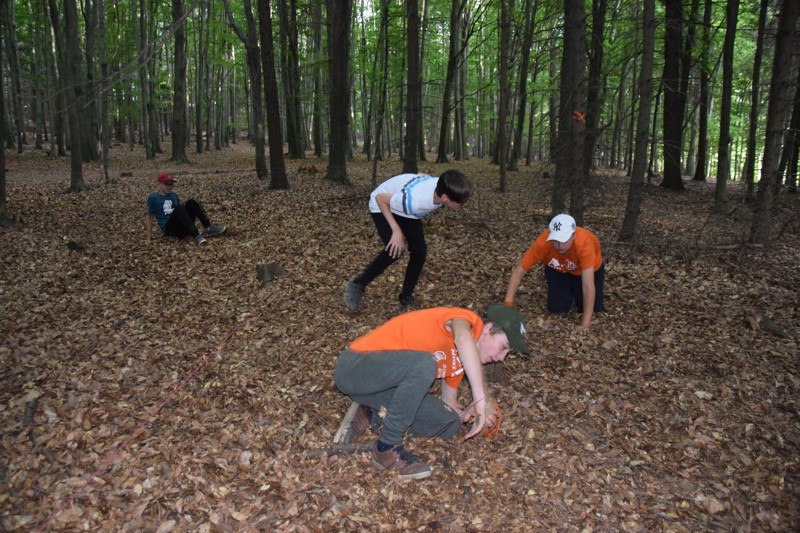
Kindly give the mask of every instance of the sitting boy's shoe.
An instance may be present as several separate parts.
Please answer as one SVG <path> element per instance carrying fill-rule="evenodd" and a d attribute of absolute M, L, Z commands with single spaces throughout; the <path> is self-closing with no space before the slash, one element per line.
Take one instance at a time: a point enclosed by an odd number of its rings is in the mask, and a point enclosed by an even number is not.
<path fill-rule="evenodd" d="M 207 240 L 201 235 L 197 235 L 195 238 L 196 244 L 201 245 L 207 244 Z"/>
<path fill-rule="evenodd" d="M 432 468 L 428 465 L 420 460 L 417 456 L 405 449 L 402 444 L 398 444 L 383 452 L 379 452 L 377 448 L 377 439 L 372 449 L 372 458 L 374 465 L 381 469 L 390 469 L 396 471 L 401 478 L 410 479 L 423 479 L 429 477 L 432 472 Z"/>
<path fill-rule="evenodd" d="M 359 437 L 365 433 L 370 424 L 371 415 L 372 409 L 367 406 L 359 404 L 353 401 L 347 411 L 334 438 L 334 444 L 349 444 L 355 442 Z"/>
<path fill-rule="evenodd" d="M 224 233 L 226 229 L 226 225 L 220 225 L 212 224 L 205 229 L 205 235 L 210 237 L 211 236 L 216 236 Z"/>
<path fill-rule="evenodd" d="M 400 296 L 399 299 L 400 305 L 403 312 L 407 312 L 414 311 L 422 309 L 417 303 L 413 295 L 408 297 Z"/>
<path fill-rule="evenodd" d="M 360 302 L 364 292 L 364 286 L 353 281 L 349 281 L 344 294 L 344 302 L 347 308 L 354 311 L 359 309 Z"/>

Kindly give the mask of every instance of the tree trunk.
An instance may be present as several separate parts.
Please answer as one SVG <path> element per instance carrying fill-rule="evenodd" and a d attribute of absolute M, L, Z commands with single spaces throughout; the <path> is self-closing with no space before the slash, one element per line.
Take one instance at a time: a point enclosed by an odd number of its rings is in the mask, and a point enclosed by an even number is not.
<path fill-rule="evenodd" d="M 599 123 L 599 116 L 603 101 L 601 94 L 603 87 L 602 73 L 604 56 L 605 22 L 607 7 L 607 0 L 592 0 L 592 20 L 591 49 L 589 57 L 589 73 L 586 106 L 586 130 L 583 160 L 583 174 L 588 179 L 594 167 L 594 156 L 595 148 L 600 132 L 598 127 Z M 622 99 L 620 100 L 618 110 L 622 108 Z"/>
<path fill-rule="evenodd" d="M 314 147 L 314 155 L 319 158 L 323 157 L 324 147 L 324 131 L 322 118 L 323 112 L 322 102 L 323 96 L 323 68 L 317 64 L 314 64 L 313 69 L 314 94 L 313 101 L 312 136 Z M 315 57 L 322 57 L 323 52 L 322 43 L 322 13 L 321 2 L 311 2 L 312 13 L 313 35 L 313 50 Z"/>
<path fill-rule="evenodd" d="M 778 180 L 778 169 L 784 129 L 784 120 L 790 105 L 791 70 L 794 47 L 795 27 L 800 9 L 800 3 L 795 0 L 783 0 L 776 40 L 768 104 L 766 133 L 761 178 L 758 185 L 756 209 L 751 230 L 751 242 L 764 244 L 770 241 L 772 225 L 772 211 L 776 184 Z"/>
<path fill-rule="evenodd" d="M 510 45 L 511 39 L 511 20 L 509 0 L 500 0 L 500 12 L 499 59 L 499 99 L 497 129 L 496 159 L 499 164 L 499 191 L 504 193 L 507 189 L 507 178 L 506 174 L 508 154 L 508 138 L 506 125 L 509 112 L 509 82 L 508 78 Z"/>
<path fill-rule="evenodd" d="M 135 0 L 132 4 L 133 8 L 133 16 L 134 30 L 137 35 L 138 68 L 140 91 L 140 96 L 139 100 L 141 107 L 141 127 L 142 131 L 141 140 L 145 149 L 146 160 L 150 160 L 154 159 L 154 152 L 150 135 L 149 116 L 147 104 L 150 100 L 149 95 L 149 86 L 147 69 L 148 67 L 149 46 L 147 42 L 147 28 L 148 20 L 145 5 L 146 0 L 139 0 L 139 12 L 137 13 Z"/>
<path fill-rule="evenodd" d="M 418 173 L 417 148 L 421 117 L 419 84 L 420 80 L 419 51 L 419 12 L 417 0 L 406 0 L 407 24 L 406 34 L 407 38 L 407 94 L 405 120 L 406 126 L 403 159 L 403 173 Z"/>
<path fill-rule="evenodd" d="M 723 52 L 723 72 L 722 95 L 720 114 L 720 123 L 718 157 L 718 167 L 716 179 L 715 198 L 715 212 L 724 213 L 728 207 L 728 195 L 727 182 L 730 178 L 730 148 L 731 138 L 730 133 L 734 48 L 735 36 L 738 14 L 739 0 L 727 0 L 727 21 Z"/>
<path fill-rule="evenodd" d="M 257 178 L 262 181 L 268 179 L 268 172 L 266 162 L 264 128 L 263 94 L 263 87 L 258 37 L 255 19 L 253 15 L 251 0 L 244 0 L 244 14 L 246 22 L 246 31 L 242 30 L 236 23 L 229 5 L 229 0 L 224 0 L 224 6 L 229 24 L 245 47 L 250 89 L 249 97 L 251 104 L 251 110 L 253 115 L 251 136 L 255 149 L 255 162 Z"/>
<path fill-rule="evenodd" d="M 262 71 L 264 77 L 267 123 L 269 141 L 271 178 L 269 188 L 281 190 L 289 188 L 289 184 L 283 156 L 283 143 L 280 112 L 278 102 L 278 93 L 276 77 L 273 38 L 273 27 L 269 0 L 258 0 L 258 12 L 259 16 Z"/>
<path fill-rule="evenodd" d="M 8 62 L 8 72 L 10 76 L 11 98 L 13 105 L 13 110 L 14 124 L 16 132 L 16 138 L 17 152 L 22 153 L 27 142 L 25 132 L 22 101 L 21 79 L 19 55 L 17 45 L 17 36 L 15 10 L 15 1 L 4 1 L 1 6 L 3 13 L 5 35 L 8 45 L 6 48 L 6 54 Z"/>
<path fill-rule="evenodd" d="M 297 0 L 285 0 L 280 0 L 278 9 L 282 28 L 281 34 L 285 36 L 286 44 L 284 66 L 284 85 L 286 89 L 287 140 L 289 153 L 289 157 L 293 159 L 305 159 L 305 153 L 302 110 L 300 76 L 297 22 Z"/>
<path fill-rule="evenodd" d="M 195 85 L 196 89 L 194 101 L 195 105 L 194 109 L 195 137 L 195 153 L 200 154 L 204 151 L 203 140 L 203 106 L 204 96 L 207 86 L 208 79 L 205 75 L 208 45 L 205 28 L 209 22 L 208 7 L 206 1 L 200 0 L 198 3 L 198 8 L 195 20 L 197 24 L 196 39 L 197 42 L 196 59 L 197 64 L 195 69 L 196 75 Z M 228 4 L 228 0 L 224 0 L 224 6 L 230 22 L 231 18 L 230 11 Z"/>
<path fill-rule="evenodd" d="M 451 116 L 451 97 L 458 69 L 461 51 L 460 42 L 461 30 L 459 26 L 462 18 L 465 5 L 464 0 L 452 0 L 450 16 L 449 41 L 449 46 L 447 68 L 442 97 L 440 129 L 436 163 L 447 163 L 450 142 Z"/>
<path fill-rule="evenodd" d="M 701 63 L 699 109 L 698 107 L 699 118 L 698 133 L 697 158 L 693 181 L 706 181 L 706 173 L 708 149 L 708 120 L 709 94 L 710 50 L 710 33 L 712 4 L 711 0 L 705 0 L 704 4 L 703 29 L 703 50 Z"/>
<path fill-rule="evenodd" d="M 663 79 L 664 97 L 663 138 L 664 176 L 661 186 L 675 190 L 683 190 L 681 166 L 682 136 L 682 114 L 680 92 L 679 93 L 682 25 L 681 0 L 666 0 L 665 42 Z"/>
<path fill-rule="evenodd" d="M 82 171 L 83 158 L 81 148 L 81 122 L 77 89 L 80 85 L 79 35 L 77 6 L 75 0 L 64 0 L 64 22 L 66 49 L 63 57 L 65 61 L 63 68 L 67 99 L 70 134 L 70 192 L 77 192 L 85 189 Z"/>
<path fill-rule="evenodd" d="M 348 183 L 346 164 L 348 147 L 350 99 L 349 83 L 350 85 L 349 58 L 351 13 L 352 7 L 351 0 L 327 0 L 328 56 L 329 60 L 330 105 L 329 122 L 329 159 L 328 170 L 326 178 L 337 183 L 344 184 Z"/>
<path fill-rule="evenodd" d="M 109 115 L 109 75 L 106 39 L 106 17 L 105 0 L 95 0 L 95 4 L 99 46 L 98 51 L 100 67 L 100 88 L 99 95 L 100 113 L 99 120 L 102 170 L 105 183 L 111 183 L 110 172 L 110 159 L 109 155 L 110 143 L 110 133 L 111 125 Z"/>
<path fill-rule="evenodd" d="M 371 179 L 371 184 L 373 188 L 377 185 L 377 161 L 382 158 L 382 136 L 384 127 L 384 117 L 386 110 L 386 98 L 388 78 L 388 67 L 389 47 L 388 38 L 386 38 L 389 24 L 389 0 L 381 0 L 380 6 L 381 12 L 381 35 L 385 37 L 380 39 L 381 45 L 381 50 L 376 52 L 381 54 L 380 61 L 381 80 L 379 91 L 380 93 L 377 114 L 375 140 L 375 155 L 373 159 L 373 163 Z"/>
<path fill-rule="evenodd" d="M 652 85 L 656 21 L 655 16 L 655 0 L 644 0 L 643 7 L 642 63 L 641 72 L 639 76 L 639 109 L 637 119 L 635 147 L 628 195 L 624 219 L 618 239 L 623 242 L 629 242 L 633 240 L 637 229 L 643 198 L 644 179 L 647 165 L 648 135 L 652 94 Z"/>
<path fill-rule="evenodd" d="M 556 173 L 551 206 L 553 214 L 564 212 L 566 203 L 566 191 L 571 191 L 570 210 L 578 225 L 583 224 L 583 148 L 585 129 L 585 96 L 586 92 L 584 76 L 586 43 L 585 8 L 584 0 L 564 0 L 564 31 L 560 86 L 560 99 L 558 143 L 556 162 Z"/>
<path fill-rule="evenodd" d="M 186 94 L 187 72 L 185 26 L 184 7 L 183 0 L 172 0 L 172 21 L 174 28 L 174 73 L 172 119 L 172 161 L 178 163 L 188 163 L 188 158 L 186 154 L 187 136 L 186 103 Z"/>
<path fill-rule="evenodd" d="M 798 69 L 798 76 L 794 86 L 795 91 L 793 108 L 789 128 L 781 162 L 779 166 L 779 182 L 781 177 L 786 172 L 785 182 L 790 193 L 797 193 L 797 184 L 798 156 L 800 152 L 800 69 Z"/>
<path fill-rule="evenodd" d="M 759 12 L 757 40 L 754 61 L 751 89 L 751 104 L 749 118 L 749 126 L 747 140 L 747 145 L 743 179 L 746 183 L 748 196 L 752 196 L 754 189 L 754 179 L 757 144 L 756 140 L 760 110 L 760 79 L 767 10 L 769 4 L 768 0 L 761 0 Z"/>
<path fill-rule="evenodd" d="M 509 170 L 517 171 L 519 167 L 519 160 L 522 155 L 522 140 L 525 121 L 525 115 L 527 107 L 528 77 L 530 58 L 536 15 L 538 8 L 538 0 L 535 0 L 531 8 L 531 0 L 526 0 L 525 7 L 525 26 L 521 50 L 521 61 L 518 76 L 517 96 L 518 100 L 516 122 L 514 129 L 514 137 L 509 158 Z M 533 77 L 535 83 L 535 73 Z"/>
<path fill-rule="evenodd" d="M 0 227 L 7 228 L 11 227 L 14 222 L 8 215 L 7 208 L 7 204 L 5 162 L 5 137 L 6 133 L 5 128 L 0 127 Z M 6 120 L 4 84 L 0 82 L 0 124 L 5 124 Z M 5 28 L 5 22 L 4 17 L 0 16 L 0 58 L 3 54 L 3 42 L 2 35 Z"/>

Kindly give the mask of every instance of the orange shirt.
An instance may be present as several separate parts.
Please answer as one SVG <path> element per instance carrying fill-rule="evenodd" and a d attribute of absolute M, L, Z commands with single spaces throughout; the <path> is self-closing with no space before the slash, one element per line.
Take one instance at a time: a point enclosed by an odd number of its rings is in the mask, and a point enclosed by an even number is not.
<path fill-rule="evenodd" d="M 438 365 L 436 379 L 442 379 L 452 388 L 457 388 L 463 377 L 464 373 L 454 341 L 454 333 L 446 329 L 446 324 L 454 318 L 465 319 L 470 325 L 473 338 L 477 341 L 483 329 L 483 322 L 479 316 L 471 311 L 459 308 L 437 307 L 398 315 L 372 331 L 356 339 L 349 345 L 349 349 L 358 352 L 410 350 L 432 353 Z"/>
<path fill-rule="evenodd" d="M 522 258 L 519 264 L 521 268 L 527 271 L 540 262 L 562 273 L 568 273 L 580 276 L 582 270 L 591 269 L 595 271 L 599 269 L 603 263 L 599 240 L 592 232 L 577 226 L 575 233 L 573 245 L 566 255 L 559 254 L 547 239 L 550 233 L 549 229 L 542 233 L 534 242 Z"/>

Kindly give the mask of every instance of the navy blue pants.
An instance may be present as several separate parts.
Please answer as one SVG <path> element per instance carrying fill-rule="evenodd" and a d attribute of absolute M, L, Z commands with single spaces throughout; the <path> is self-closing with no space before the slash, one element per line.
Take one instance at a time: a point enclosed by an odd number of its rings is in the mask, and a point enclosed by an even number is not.
<path fill-rule="evenodd" d="M 545 265 L 544 272 L 547 283 L 547 306 L 549 311 L 555 313 L 567 313 L 572 309 L 574 304 L 579 312 L 583 310 L 583 297 L 581 276 L 560 272 Z M 594 312 L 604 311 L 604 264 L 594 272 L 595 294 Z"/>
<path fill-rule="evenodd" d="M 426 258 L 427 252 L 423 226 L 421 220 L 404 217 L 395 215 L 395 218 L 406 240 L 409 256 L 409 260 L 406 269 L 402 291 L 399 295 L 400 299 L 411 297 L 421 275 Z M 385 248 L 392 236 L 392 229 L 382 213 L 371 213 L 379 235 L 384 245 L 383 249 L 354 281 L 365 287 L 387 269 L 392 264 L 400 258 L 393 258 Z"/>
<path fill-rule="evenodd" d="M 168 220 L 165 229 L 167 235 L 181 239 L 187 236 L 197 237 L 200 233 L 194 224 L 198 219 L 204 228 L 209 226 L 210 222 L 200 201 L 191 198 L 185 204 L 181 204 L 175 207 Z"/>

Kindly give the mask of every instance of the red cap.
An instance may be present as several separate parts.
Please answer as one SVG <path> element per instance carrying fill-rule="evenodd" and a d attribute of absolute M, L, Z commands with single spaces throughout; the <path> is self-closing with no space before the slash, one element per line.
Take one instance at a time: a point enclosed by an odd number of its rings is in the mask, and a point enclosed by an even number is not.
<path fill-rule="evenodd" d="M 160 174 L 157 179 L 157 182 L 162 183 L 173 183 L 176 181 L 170 173 L 166 172 Z"/>

